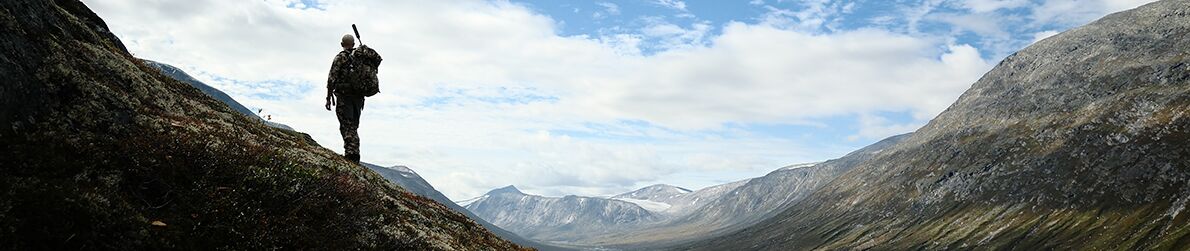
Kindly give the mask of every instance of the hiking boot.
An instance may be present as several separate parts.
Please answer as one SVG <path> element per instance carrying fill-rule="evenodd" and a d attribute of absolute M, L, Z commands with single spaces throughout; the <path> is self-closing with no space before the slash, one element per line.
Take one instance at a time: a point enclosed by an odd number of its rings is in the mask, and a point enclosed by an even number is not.
<path fill-rule="evenodd" d="M 348 154 L 344 157 L 348 160 L 356 164 L 359 164 L 360 160 L 360 155 L 358 154 Z"/>

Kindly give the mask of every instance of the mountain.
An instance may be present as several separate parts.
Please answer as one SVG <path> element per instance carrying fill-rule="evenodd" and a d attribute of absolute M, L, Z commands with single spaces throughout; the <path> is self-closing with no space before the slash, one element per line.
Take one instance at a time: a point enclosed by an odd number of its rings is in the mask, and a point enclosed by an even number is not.
<path fill-rule="evenodd" d="M 610 197 L 611 199 L 620 200 L 636 204 L 652 212 L 671 218 L 685 215 L 695 209 L 722 196 L 728 192 L 746 183 L 749 180 L 744 180 L 708 187 L 697 191 L 693 191 L 683 188 L 670 185 L 660 184 L 648 186 L 634 191 L 621 194 Z"/>
<path fill-rule="evenodd" d="M 824 162 L 792 165 L 780 168 L 762 177 L 727 183 L 694 191 L 670 185 L 660 184 L 613 196 L 607 199 L 571 196 L 559 198 L 548 198 L 524 194 L 513 186 L 496 189 L 480 197 L 465 201 L 466 207 L 484 219 L 528 238 L 576 247 L 597 248 L 654 250 L 730 233 L 777 214 L 853 167 L 905 139 L 909 134 L 891 137 L 837 159 Z M 648 216 L 637 220 L 617 221 L 608 219 L 623 213 Z M 609 207 L 609 201 L 616 203 L 629 202 L 634 207 Z M 587 203 L 572 204 L 577 198 Z M 571 204 L 558 202 L 570 198 Z"/>
<path fill-rule="evenodd" d="M 664 212 L 672 207 L 671 202 L 676 202 L 680 196 L 693 192 L 687 189 L 670 185 L 660 184 L 649 186 L 630 192 L 610 197 L 613 199 L 634 203 L 650 211 L 657 212 Z"/>
<path fill-rule="evenodd" d="M 664 201 L 671 200 L 676 197 L 693 192 L 691 190 L 675 186 L 663 184 L 655 184 L 630 192 L 613 196 L 611 197 L 616 199 L 621 198 L 643 200 Z"/>
<path fill-rule="evenodd" d="M 363 163 L 364 166 L 379 174 L 386 179 L 403 188 L 413 193 L 433 200 L 447 207 L 468 217 L 498 236 L 505 239 L 521 245 L 526 246 L 545 251 L 552 250 L 570 250 L 565 248 L 547 245 L 526 239 L 516 234 L 498 227 L 490 223 L 455 203 L 436 189 L 410 168 L 403 166 L 383 167 L 367 163 Z"/>
<path fill-rule="evenodd" d="M 725 192 L 718 195 L 684 213 L 663 222 L 636 227 L 616 233 L 588 238 L 586 243 L 590 245 L 632 249 L 651 250 L 730 233 L 756 223 L 779 213 L 803 199 L 820 187 L 830 182 L 843 173 L 884 151 L 889 147 L 908 138 L 910 134 L 904 134 L 888 138 L 850 153 L 840 158 L 818 163 L 799 164 L 783 167 L 764 176 L 734 183 L 720 190 Z"/>
<path fill-rule="evenodd" d="M 0 69 L 0 152 L 0 214 L 0 245 L 6 249 L 27 250 L 119 249 L 124 250 L 226 249 L 237 250 L 284 249 L 503 250 L 524 249 L 494 235 L 466 217 L 434 201 L 405 191 L 365 168 L 352 164 L 296 132 L 273 128 L 246 117 L 191 86 L 171 78 L 133 57 L 98 16 L 76 0 L 0 0 Z"/>
<path fill-rule="evenodd" d="M 568 196 L 558 198 L 529 195 L 522 192 L 513 185 L 493 190 L 468 204 L 465 208 L 495 225 L 531 239 L 554 243 L 567 244 L 591 235 L 616 231 L 619 226 L 658 221 L 661 217 L 635 204 L 619 200 L 592 197 Z"/>
<path fill-rule="evenodd" d="M 364 162 L 362 165 L 379 174 L 387 180 L 399 186 L 412 193 L 441 202 L 443 200 L 449 201 L 446 196 L 442 194 L 415 172 L 407 167 L 403 166 L 384 167 Z M 446 203 L 441 203 L 444 205 L 451 206 Z"/>
<path fill-rule="evenodd" d="M 742 180 L 713 186 L 708 187 L 691 192 L 679 195 L 662 201 L 670 207 L 663 212 L 671 218 L 686 215 L 696 209 L 725 195 L 750 181 L 751 179 Z"/>
<path fill-rule="evenodd" d="M 864 161 L 774 217 L 727 236 L 677 247 L 681 249 L 721 250 L 741 248 L 773 250 L 807 249 L 826 250 L 870 249 L 909 250 L 987 249 L 992 250 L 1190 250 L 1190 215 L 1183 213 L 1190 195 L 1190 99 L 1190 0 L 1166 0 L 1107 16 L 1092 23 L 1043 40 L 1007 57 L 966 91 L 954 104 L 910 137 Z"/>
<path fill-rule="evenodd" d="M 240 114 L 261 120 L 270 126 L 283 129 L 294 130 L 286 125 L 265 120 L 222 91 L 199 81 L 180 69 L 168 64 L 142 59 L 145 65 L 155 68 L 164 74 L 174 79 L 188 84 L 217 100 L 222 102 Z"/>

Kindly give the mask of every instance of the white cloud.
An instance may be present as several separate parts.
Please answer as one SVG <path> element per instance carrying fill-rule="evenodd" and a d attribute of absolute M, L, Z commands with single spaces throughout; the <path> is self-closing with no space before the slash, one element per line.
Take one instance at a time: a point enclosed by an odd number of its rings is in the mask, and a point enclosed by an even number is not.
<path fill-rule="evenodd" d="M 1034 25 L 1051 24 L 1056 24 L 1079 25 L 1093 20 L 1104 15 L 1137 7 L 1141 5 L 1156 1 L 1154 0 L 1099 0 L 1077 1 L 1066 1 L 1056 0 L 1054 1 L 1047 1 L 1033 8 L 1033 15 Z"/>
<path fill-rule="evenodd" d="M 1032 42 L 1035 43 L 1049 37 L 1059 34 L 1059 32 L 1057 31 L 1052 30 L 1049 30 L 1045 31 L 1034 33 Z"/>
<path fill-rule="evenodd" d="M 920 122 L 900 123 L 895 123 L 884 117 L 871 114 L 863 114 L 859 116 L 860 130 L 855 134 L 848 137 L 849 140 L 870 139 L 881 139 L 896 135 L 914 131 L 922 126 Z"/>
<path fill-rule="evenodd" d="M 531 192 L 577 191 L 610 194 L 669 177 L 689 177 L 699 173 L 729 173 L 740 176 L 679 182 L 688 187 L 756 175 L 784 165 L 836 157 L 849 149 L 833 145 L 808 147 L 805 143 L 724 129 L 724 123 L 801 124 L 817 118 L 888 111 L 913 113 L 915 120 L 925 121 L 942 110 L 991 66 L 975 48 L 938 39 L 867 29 L 829 33 L 807 32 L 771 24 L 728 23 L 719 35 L 709 34 L 710 24 L 696 24 L 688 28 L 659 25 L 645 29 L 645 35 L 622 34 L 596 38 L 583 36 L 565 37 L 555 35 L 556 21 L 513 3 L 479 1 L 326 1 L 316 9 L 287 8 L 289 1 L 157 1 L 87 0 L 87 4 L 94 8 L 137 56 L 177 65 L 226 91 L 250 107 L 264 108 L 275 120 L 305 131 L 330 149 L 342 147 L 333 113 L 321 110 L 326 75 L 340 36 L 350 31 L 350 23 L 359 24 L 365 42 L 386 57 L 381 69 L 382 94 L 367 100 L 362 129 L 364 159 L 378 164 L 408 164 L 455 200 L 475 196 L 495 187 L 513 183 Z M 640 54 L 641 35 L 677 38 L 671 49 L 647 56 Z M 860 137 L 875 137 L 909 127 L 875 123 Z M 684 1 L 660 1 L 668 6 L 685 9 Z"/>
<path fill-rule="evenodd" d="M 702 46 L 707 43 L 708 36 L 710 36 L 712 27 L 708 22 L 696 22 L 690 25 L 690 28 L 686 28 L 661 20 L 653 20 L 651 24 L 641 29 L 640 34 L 648 38 L 653 38 L 659 40 L 656 45 L 651 46 L 665 51 L 666 50 Z"/>
<path fill-rule="evenodd" d="M 604 7 L 606 12 L 610 15 L 618 15 L 620 14 L 620 10 L 619 6 L 613 3 L 607 2 L 600 2 L 596 4 Z"/>
<path fill-rule="evenodd" d="M 663 6 L 674 9 L 682 11 L 686 11 L 686 4 L 684 1 L 680 0 L 656 0 L 655 4 L 656 3 Z"/>
<path fill-rule="evenodd" d="M 945 36 L 961 40 L 963 36 L 975 35 L 973 39 L 968 37 L 968 43 L 976 44 L 990 59 L 999 59 L 1032 43 L 1033 36 L 1042 31 L 1062 29 L 1081 25 L 1110 13 L 1122 11 L 1154 0 L 1051 0 L 1047 1 L 1013 0 L 921 0 L 904 5 L 897 15 L 884 15 L 871 18 L 873 24 L 894 29 L 903 29 L 907 33 L 917 36 Z M 897 22 L 903 19 L 904 23 Z"/>
<path fill-rule="evenodd" d="M 1007 9 L 1018 8 L 1027 6 L 1032 3 L 1028 0 L 965 0 L 960 3 L 963 7 L 967 8 L 976 13 L 990 12 L 1002 9 Z"/>
<path fill-rule="evenodd" d="M 797 2 L 800 6 L 793 9 L 780 8 L 768 5 L 764 6 L 767 11 L 761 18 L 760 23 L 769 26 L 778 27 L 786 29 L 796 29 L 809 32 L 828 31 L 833 30 L 834 22 L 841 18 L 837 15 L 844 12 L 849 12 L 854 7 L 854 3 L 849 3 L 844 5 L 840 2 L 825 0 L 809 0 Z"/>
<path fill-rule="evenodd" d="M 1003 27 L 1007 22 L 1003 19 L 1012 18 L 1004 16 L 984 13 L 986 14 L 938 14 L 930 16 L 928 19 L 935 20 L 947 23 L 951 25 L 960 31 L 971 31 L 985 37 L 1002 41 L 1010 39 L 1011 33 Z"/>

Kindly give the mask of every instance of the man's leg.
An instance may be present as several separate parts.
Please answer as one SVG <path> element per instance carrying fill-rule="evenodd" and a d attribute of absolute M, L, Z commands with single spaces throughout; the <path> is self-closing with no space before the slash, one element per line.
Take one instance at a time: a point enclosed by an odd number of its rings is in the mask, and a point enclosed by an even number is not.
<path fill-rule="evenodd" d="M 348 159 L 354 162 L 359 162 L 360 154 L 359 150 L 360 140 L 358 134 L 359 119 L 363 103 L 363 97 L 342 96 L 337 98 L 337 102 L 336 113 L 340 123 L 340 131 L 344 141 L 344 156 Z"/>

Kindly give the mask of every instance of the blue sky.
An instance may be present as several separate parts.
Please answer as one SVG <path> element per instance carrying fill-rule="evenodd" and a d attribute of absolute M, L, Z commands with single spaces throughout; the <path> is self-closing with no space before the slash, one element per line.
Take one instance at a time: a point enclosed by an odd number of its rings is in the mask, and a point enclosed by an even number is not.
<path fill-rule="evenodd" d="M 321 109 L 326 75 L 340 36 L 350 32 L 350 24 L 359 24 L 364 42 L 386 56 L 380 70 L 382 93 L 368 100 L 362 122 L 363 160 L 382 165 L 408 165 L 452 199 L 466 199 L 509 184 L 531 193 L 547 195 L 609 195 L 663 182 L 693 189 L 758 176 L 787 165 L 832 159 L 884 138 L 913 131 L 941 112 L 1000 59 L 1030 43 L 1148 0 L 869 0 L 847 1 L 813 0 L 693 1 L 671 0 L 587 1 L 532 0 L 524 1 L 455 0 L 433 1 L 338 0 L 184 1 L 85 0 L 109 25 L 136 56 L 173 64 L 279 122 L 308 133 L 327 148 L 342 151 L 334 115 Z"/>
<path fill-rule="evenodd" d="M 738 1 L 654 1 L 644 0 L 622 1 L 565 1 L 532 0 L 528 1 L 514 1 L 553 18 L 559 23 L 557 33 L 564 36 L 579 36 L 602 37 L 615 34 L 642 33 L 651 26 L 661 23 L 674 25 L 678 28 L 693 30 L 705 25 L 708 38 L 720 35 L 725 24 L 732 22 L 760 24 L 773 15 L 793 16 L 790 23 L 806 31 L 818 33 L 863 29 L 884 29 L 907 34 L 949 37 L 954 43 L 976 45 L 984 57 L 997 58 L 1031 42 L 1039 32 L 1063 30 L 1078 22 L 1031 23 L 1032 8 L 1027 8 L 1029 1 L 986 1 L 1006 6 L 992 10 L 972 9 L 963 1 L 871 1 L 782 1 L 778 0 Z M 642 47 L 647 54 L 665 50 L 663 38 L 648 37 Z M 939 2 L 930 7 L 929 16 L 917 17 L 907 13 L 931 4 L 930 2 Z M 708 41 L 694 39 L 685 41 L 700 44 Z M 987 22 L 998 22 L 997 27 L 988 27 Z M 818 13 L 796 13 L 814 10 Z"/>

